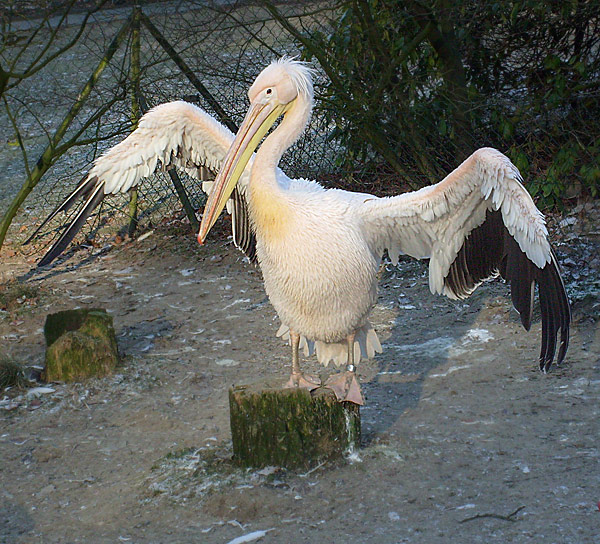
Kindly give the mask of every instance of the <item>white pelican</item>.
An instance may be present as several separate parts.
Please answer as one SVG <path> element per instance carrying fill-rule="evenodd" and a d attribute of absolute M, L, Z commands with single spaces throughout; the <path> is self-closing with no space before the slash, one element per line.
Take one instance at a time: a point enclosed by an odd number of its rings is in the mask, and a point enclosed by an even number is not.
<path fill-rule="evenodd" d="M 363 356 L 370 357 L 382 348 L 367 318 L 376 301 L 377 273 L 385 249 L 394 263 L 401 252 L 419 259 L 429 258 L 429 286 L 432 291 L 458 300 L 469 296 L 484 280 L 499 273 L 510 283 L 512 300 L 526 330 L 530 328 L 536 282 L 539 290 L 542 324 L 540 368 L 547 372 L 555 357 L 559 330 L 561 341 L 556 363 L 564 360 L 569 340 L 570 308 L 543 216 L 522 184 L 519 172 L 506 156 L 492 148 L 479 149 L 438 184 L 394 197 L 380 198 L 372 195 L 325 188 L 315 181 L 289 179 L 278 167 L 281 156 L 304 130 L 314 105 L 311 70 L 303 63 L 285 57 L 264 68 L 248 91 L 250 108 L 235 138 L 229 131 L 197 107 L 179 101 L 155 107 L 142 118 L 137 130 L 98 159 L 72 195 L 48 219 L 69 208 L 76 199 L 86 197 L 85 205 L 39 265 L 50 263 L 65 247 L 105 194 L 128 190 L 154 171 L 158 160 L 178 165 L 194 175 L 201 163 L 220 170 L 213 184 L 205 184 L 209 193 L 198 236 L 201 244 L 230 198 L 232 205 L 234 240 L 251 258 L 255 255 L 263 274 L 265 289 L 283 324 L 280 333 L 288 334 L 292 350 L 292 374 L 286 386 L 316 388 L 319 380 L 301 374 L 298 351 L 301 341 L 306 351 L 314 345 L 320 363 L 346 364 L 346 370 L 326 382 L 340 399 L 362 404 L 363 400 L 355 375 L 355 365 Z M 281 123 L 268 135 L 254 154 L 267 132 L 281 115 Z"/>

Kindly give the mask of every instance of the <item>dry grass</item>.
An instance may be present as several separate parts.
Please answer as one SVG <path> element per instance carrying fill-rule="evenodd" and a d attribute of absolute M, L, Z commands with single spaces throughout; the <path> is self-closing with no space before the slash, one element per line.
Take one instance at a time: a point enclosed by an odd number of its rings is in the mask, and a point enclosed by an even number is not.
<path fill-rule="evenodd" d="M 5 355 L 0 354 L 0 391 L 3 391 L 8 388 L 23 388 L 27 386 L 28 382 L 25 376 L 22 366 L 9 357 Z"/>
<path fill-rule="evenodd" d="M 8 312 L 13 312 L 18 309 L 26 302 L 33 302 L 39 296 L 39 288 L 31 285 L 24 284 L 16 280 L 12 280 L 0 286 L 0 310 Z"/>

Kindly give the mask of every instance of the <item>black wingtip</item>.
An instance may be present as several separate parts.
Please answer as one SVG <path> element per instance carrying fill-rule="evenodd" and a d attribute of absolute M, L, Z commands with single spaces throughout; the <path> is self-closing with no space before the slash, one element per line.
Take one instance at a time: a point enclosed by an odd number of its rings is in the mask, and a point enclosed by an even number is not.
<path fill-rule="evenodd" d="M 54 209 L 48 217 L 43 221 L 23 244 L 26 245 L 30 243 L 37 235 L 43 227 L 59 213 L 68 211 L 79 198 L 84 198 L 90 194 L 96 187 L 98 180 L 97 175 L 89 179 L 87 173 L 80 181 L 74 191 L 58 206 Z"/>
<path fill-rule="evenodd" d="M 570 306 L 556 257 L 552 250 L 551 260 L 545 267 L 537 272 L 537 279 L 539 287 L 540 304 L 542 316 L 542 347 L 540 355 L 540 368 L 545 374 L 551 369 L 556 352 L 558 335 L 560 331 L 560 339 L 558 353 L 556 357 L 556 364 L 560 365 L 565 358 L 569 343 L 569 333 L 571 318 Z"/>
<path fill-rule="evenodd" d="M 566 355 L 568 349 L 569 343 L 569 331 L 568 327 L 561 331 L 561 339 L 558 356 L 557 357 L 557 365 L 560 365 L 563 361 Z"/>
<path fill-rule="evenodd" d="M 104 183 L 100 183 L 94 190 L 82 208 L 77 214 L 75 218 L 70 224 L 66 226 L 64 231 L 59 238 L 50 249 L 38 263 L 37 267 L 43 267 L 48 265 L 63 252 L 79 231 L 91 213 L 100 203 L 104 197 Z"/>
<path fill-rule="evenodd" d="M 526 313 L 524 312 L 520 314 L 520 317 L 522 325 L 526 331 L 530 331 L 531 327 L 532 319 L 532 313 L 530 312 Z"/>

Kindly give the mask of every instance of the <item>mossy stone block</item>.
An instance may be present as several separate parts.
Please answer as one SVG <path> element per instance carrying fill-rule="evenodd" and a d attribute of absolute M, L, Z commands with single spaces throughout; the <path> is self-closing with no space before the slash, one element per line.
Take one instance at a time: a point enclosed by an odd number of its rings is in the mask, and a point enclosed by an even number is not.
<path fill-rule="evenodd" d="M 88 320 L 88 316 L 92 313 L 93 319 L 99 319 L 102 323 L 109 322 L 112 328 L 112 319 L 107 313 L 105 309 L 97 308 L 91 308 L 89 309 L 77 309 L 65 310 L 50 314 L 46 318 L 44 326 L 44 333 L 47 347 L 53 344 L 60 336 L 66 332 L 79 330 L 84 324 Z"/>
<path fill-rule="evenodd" d="M 240 465 L 250 467 L 279 466 L 291 469 L 307 469 L 321 462 L 342 457 L 360 444 L 360 406 L 347 402 L 339 403 L 333 392 L 325 388 L 319 388 L 311 393 L 305 389 L 282 388 L 271 382 L 260 382 L 252 385 L 231 387 L 229 391 L 230 415 L 234 460 Z"/>
<path fill-rule="evenodd" d="M 102 309 L 79 309 L 63 311 L 48 315 L 44 328 L 47 347 L 46 352 L 46 365 L 41 377 L 47 381 L 60 381 L 67 382 L 84 380 L 91 377 L 100 377 L 110 374 L 117 365 L 119 361 L 117 344 L 113 324 L 113 319 Z"/>

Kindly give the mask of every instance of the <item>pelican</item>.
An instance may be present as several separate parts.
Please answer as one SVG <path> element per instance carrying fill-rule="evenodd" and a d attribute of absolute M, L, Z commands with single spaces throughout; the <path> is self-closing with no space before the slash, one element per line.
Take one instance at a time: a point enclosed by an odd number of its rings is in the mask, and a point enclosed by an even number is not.
<path fill-rule="evenodd" d="M 197 238 L 202 244 L 225 206 L 232 214 L 234 243 L 261 267 L 266 292 L 283 325 L 277 333 L 291 344 L 292 368 L 287 387 L 318 388 L 319 379 L 302 374 L 299 361 L 300 346 L 307 355 L 314 348 L 320 363 L 345 365 L 345 370 L 330 377 L 324 385 L 332 389 L 340 401 L 364 402 L 355 374 L 357 362 L 382 350 L 368 318 L 377 298 L 377 275 L 385 250 L 394 264 L 402 253 L 418 259 L 429 258 L 429 290 L 456 299 L 466 298 L 485 280 L 499 274 L 510 284 L 512 301 L 526 331 L 531 325 L 536 283 L 540 301 L 542 328 L 540 370 L 547 372 L 555 359 L 559 330 L 561 335 L 556 364 L 563 362 L 569 343 L 570 308 L 557 261 L 550 244 L 545 219 L 522 184 L 520 173 L 507 157 L 493 148 L 480 148 L 438 184 L 384 199 L 373 195 L 326 188 L 314 181 L 289 178 L 277 167 L 282 155 L 304 131 L 313 109 L 312 71 L 305 63 L 285 57 L 271 63 L 258 76 L 248 91 L 250 106 L 236 136 L 196 106 L 181 102 L 166 103 L 146 113 L 133 133 L 99 158 L 69 198 L 39 227 L 80 198 L 86 199 L 80 211 L 39 264 L 47 264 L 62 252 L 89 215 L 106 194 L 127 191 L 155 169 L 157 162 L 179 165 L 194 176 L 202 164 L 219 171 L 214 182 L 203 184 L 209 194 Z M 278 118 L 282 122 L 269 133 Z"/>

